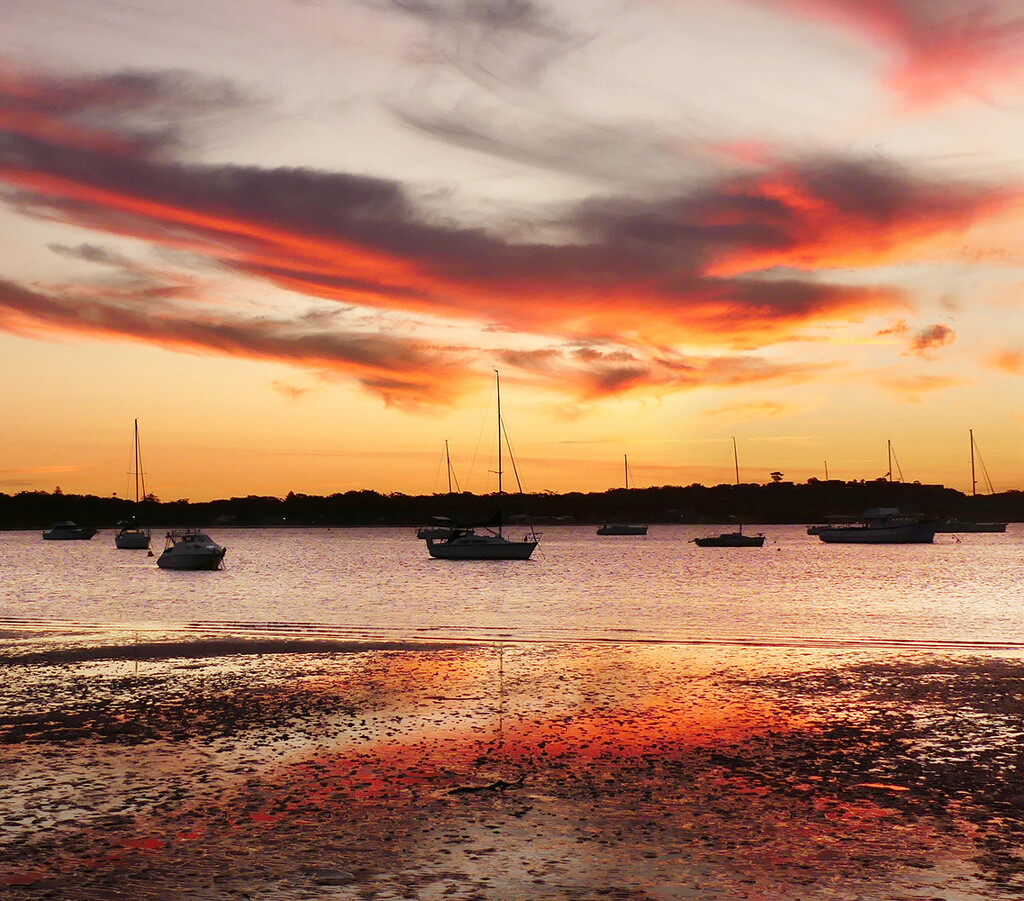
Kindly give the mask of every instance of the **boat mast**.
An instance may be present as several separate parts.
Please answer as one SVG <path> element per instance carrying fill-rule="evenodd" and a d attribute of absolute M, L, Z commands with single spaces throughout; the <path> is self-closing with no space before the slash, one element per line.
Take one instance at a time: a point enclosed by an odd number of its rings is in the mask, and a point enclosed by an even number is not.
<path fill-rule="evenodd" d="M 449 444 L 447 439 L 445 439 L 446 455 L 447 476 L 448 486 L 448 494 L 452 495 L 451 467 L 449 449 Z"/>
<path fill-rule="evenodd" d="M 136 417 L 134 421 L 134 433 L 135 479 L 135 500 L 137 505 L 140 499 L 140 480 L 142 489 L 142 497 L 144 500 L 146 494 L 145 489 L 144 474 L 141 461 L 141 449 L 138 431 L 138 421 Z"/>
<path fill-rule="evenodd" d="M 733 437 L 732 440 L 734 452 L 735 478 L 736 484 L 739 485 L 740 481 L 738 463 L 738 457 L 736 441 L 735 437 Z"/>
<path fill-rule="evenodd" d="M 496 380 L 497 410 L 497 426 L 498 432 L 497 436 L 498 458 L 498 466 L 497 470 L 498 480 L 498 494 L 502 496 L 502 429 L 500 396 L 500 375 L 495 368 Z"/>
<path fill-rule="evenodd" d="M 500 398 L 500 376 L 498 370 L 495 368 L 496 382 L 497 412 L 498 446 L 498 467 L 497 471 L 498 479 L 498 486 L 499 504 L 500 506 L 500 498 L 503 493 L 502 482 L 502 424 Z M 500 537 L 502 533 L 502 525 L 500 507 L 499 506 L 498 531 Z"/>
<path fill-rule="evenodd" d="M 625 479 L 624 484 L 626 489 L 629 490 L 629 482 L 628 459 L 628 455 L 624 455 L 624 473 Z"/>
<path fill-rule="evenodd" d="M 888 467 L 887 478 L 889 482 L 892 482 L 892 446 L 891 439 L 887 439 Z"/>
<path fill-rule="evenodd" d="M 977 483 L 975 465 L 974 448 L 973 429 L 969 430 L 970 440 L 971 464 L 972 497 L 976 495 L 976 487 Z"/>

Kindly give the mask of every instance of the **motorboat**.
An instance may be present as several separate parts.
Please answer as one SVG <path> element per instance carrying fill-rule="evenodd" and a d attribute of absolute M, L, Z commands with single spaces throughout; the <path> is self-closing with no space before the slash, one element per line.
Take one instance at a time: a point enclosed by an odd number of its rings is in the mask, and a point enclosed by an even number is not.
<path fill-rule="evenodd" d="M 699 547 L 763 547 L 766 537 L 761 533 L 753 534 L 743 534 L 741 529 L 735 532 L 723 533 L 716 536 L 707 536 L 691 539 Z"/>
<path fill-rule="evenodd" d="M 633 525 L 623 522 L 607 522 L 597 530 L 597 534 L 647 534 L 647 525 Z"/>
<path fill-rule="evenodd" d="M 150 549 L 151 535 L 149 530 L 138 526 L 134 516 L 129 520 L 120 522 L 118 531 L 115 535 L 115 546 L 119 549 Z M 139 509 L 140 499 L 140 485 L 142 500 L 146 497 L 144 474 L 141 463 L 141 450 L 137 418 L 134 422 L 134 450 L 135 508 Z"/>
<path fill-rule="evenodd" d="M 904 514 L 897 508 L 879 507 L 866 510 L 859 521 L 848 523 L 837 523 L 815 527 L 814 533 L 825 543 L 891 544 L 916 543 L 932 543 L 939 525 L 938 521 L 911 514 Z"/>
<path fill-rule="evenodd" d="M 72 521 L 60 521 L 52 524 L 50 529 L 42 533 L 42 539 L 47 540 L 89 540 L 97 533 L 98 529 L 87 527 L 81 527 Z"/>
<path fill-rule="evenodd" d="M 494 532 L 479 533 L 473 528 L 453 528 L 447 538 L 440 540 L 428 537 L 426 543 L 430 556 L 439 559 L 474 560 L 525 560 L 530 558 L 538 543 L 534 534 L 527 535 L 521 540 L 514 540 Z"/>
<path fill-rule="evenodd" d="M 151 541 L 151 535 L 149 530 L 141 528 L 135 524 L 134 520 L 120 522 L 118 531 L 115 535 L 115 546 L 119 549 L 149 549 Z"/>
<path fill-rule="evenodd" d="M 186 570 L 216 570 L 221 566 L 226 550 L 203 532 L 195 529 L 178 529 L 167 532 L 165 548 L 157 560 L 158 566 L 163 569 Z"/>

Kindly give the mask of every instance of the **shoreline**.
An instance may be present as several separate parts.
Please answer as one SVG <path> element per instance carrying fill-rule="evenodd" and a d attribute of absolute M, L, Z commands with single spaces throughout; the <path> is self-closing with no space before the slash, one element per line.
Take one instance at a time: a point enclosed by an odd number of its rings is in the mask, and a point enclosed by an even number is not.
<path fill-rule="evenodd" d="M 172 900 L 440 897 L 474 899 L 581 897 L 734 899 L 891 898 L 1004 899 L 1024 892 L 1024 861 L 1016 850 L 1024 833 L 1024 790 L 1018 795 L 1024 715 L 1024 662 L 995 655 L 967 658 L 940 654 L 700 647 L 508 644 L 401 646 L 348 643 L 343 651 L 213 656 L 151 656 L 6 661 L 0 720 L 0 761 L 11 779 L 0 813 L 10 840 L 0 852 L 0 884 L 27 897 L 88 901 L 117 897 Z"/>

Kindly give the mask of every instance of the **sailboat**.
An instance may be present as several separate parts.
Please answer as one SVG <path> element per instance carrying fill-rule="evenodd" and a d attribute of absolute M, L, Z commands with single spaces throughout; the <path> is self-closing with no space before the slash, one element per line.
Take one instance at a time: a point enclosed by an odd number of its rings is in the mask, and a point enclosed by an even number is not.
<path fill-rule="evenodd" d="M 699 547 L 763 547 L 766 537 L 761 533 L 754 535 L 744 535 L 742 531 L 742 524 L 740 524 L 735 532 L 722 533 L 716 536 L 707 536 L 691 539 Z M 735 475 L 736 485 L 740 485 L 736 440 L 734 436 L 732 439 L 734 454 Z"/>
<path fill-rule="evenodd" d="M 451 521 L 448 517 L 434 516 L 434 520 L 439 525 L 420 527 L 415 536 L 419 539 L 443 539 L 451 537 L 453 529 L 451 525 Z M 446 461 L 449 499 L 452 495 L 452 486 L 453 472 L 450 458 L 449 445 L 446 438 L 445 443 L 445 457 Z"/>
<path fill-rule="evenodd" d="M 979 522 L 967 521 L 953 518 L 941 523 L 936 531 L 946 533 L 964 533 L 968 532 L 979 533 L 1001 533 L 1006 531 L 1007 522 Z M 972 497 L 977 496 L 977 480 L 975 460 L 975 450 L 976 446 L 973 434 L 973 428 L 969 432 L 970 444 Z M 982 470 L 988 483 L 990 494 L 993 488 L 983 461 L 981 461 Z"/>
<path fill-rule="evenodd" d="M 646 535 L 648 530 L 648 526 L 622 523 L 606 523 L 597 529 L 597 534 L 603 536 L 623 536 Z M 629 479 L 628 455 L 624 455 L 625 489 L 630 489 Z"/>
<path fill-rule="evenodd" d="M 119 530 L 115 536 L 115 546 L 119 549 L 148 549 L 150 545 L 150 530 L 139 528 L 134 517 L 130 520 L 119 523 Z M 141 463 L 141 449 L 138 431 L 138 420 L 134 419 L 134 450 L 135 506 L 137 510 L 140 502 L 140 482 L 142 489 L 142 499 L 146 497 L 144 478 L 144 474 Z"/>
<path fill-rule="evenodd" d="M 531 527 L 530 532 L 521 540 L 515 540 L 505 537 L 502 531 L 501 515 L 500 511 L 491 529 L 491 523 L 482 525 L 487 531 L 479 534 L 474 527 L 452 526 L 450 536 L 439 540 L 429 536 L 425 539 L 430 557 L 453 560 L 525 560 L 530 558 L 538 543 L 536 534 Z M 502 497 L 502 441 L 504 426 L 501 414 L 500 377 L 495 369 L 497 400 L 498 457 L 498 496 Z"/>

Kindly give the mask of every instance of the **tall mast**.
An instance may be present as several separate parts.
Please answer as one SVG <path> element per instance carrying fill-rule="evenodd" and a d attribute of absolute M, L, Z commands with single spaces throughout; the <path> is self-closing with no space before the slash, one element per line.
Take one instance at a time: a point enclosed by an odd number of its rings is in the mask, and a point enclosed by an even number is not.
<path fill-rule="evenodd" d="M 973 433 L 973 429 L 969 430 L 970 440 L 971 462 L 971 472 L 972 492 L 972 496 L 976 495 L 976 486 L 977 484 L 975 466 L 974 446 Z"/>
<path fill-rule="evenodd" d="M 497 410 L 497 425 L 498 433 L 497 437 L 498 447 L 498 466 L 497 470 L 498 480 L 498 491 L 499 497 L 502 493 L 502 427 L 500 397 L 500 375 L 495 368 L 496 380 Z"/>
<path fill-rule="evenodd" d="M 449 444 L 447 439 L 445 439 L 446 455 L 447 476 L 448 484 L 448 494 L 452 495 L 451 467 L 449 449 Z"/>
<path fill-rule="evenodd" d="M 139 446 L 138 423 L 137 418 L 134 421 L 134 436 L 135 490 L 135 502 L 138 503 L 139 499 Z"/>
<path fill-rule="evenodd" d="M 629 483 L 628 460 L 628 455 L 624 455 L 624 473 L 625 479 L 624 483 L 627 490 L 629 489 Z"/>
<path fill-rule="evenodd" d="M 738 457 L 736 441 L 735 437 L 732 438 L 734 453 L 735 476 L 736 484 L 739 485 L 740 483 L 739 471 L 738 464 Z"/>
<path fill-rule="evenodd" d="M 888 470 L 887 477 L 889 482 L 892 482 L 892 446 L 891 439 L 887 439 L 888 465 Z"/>

